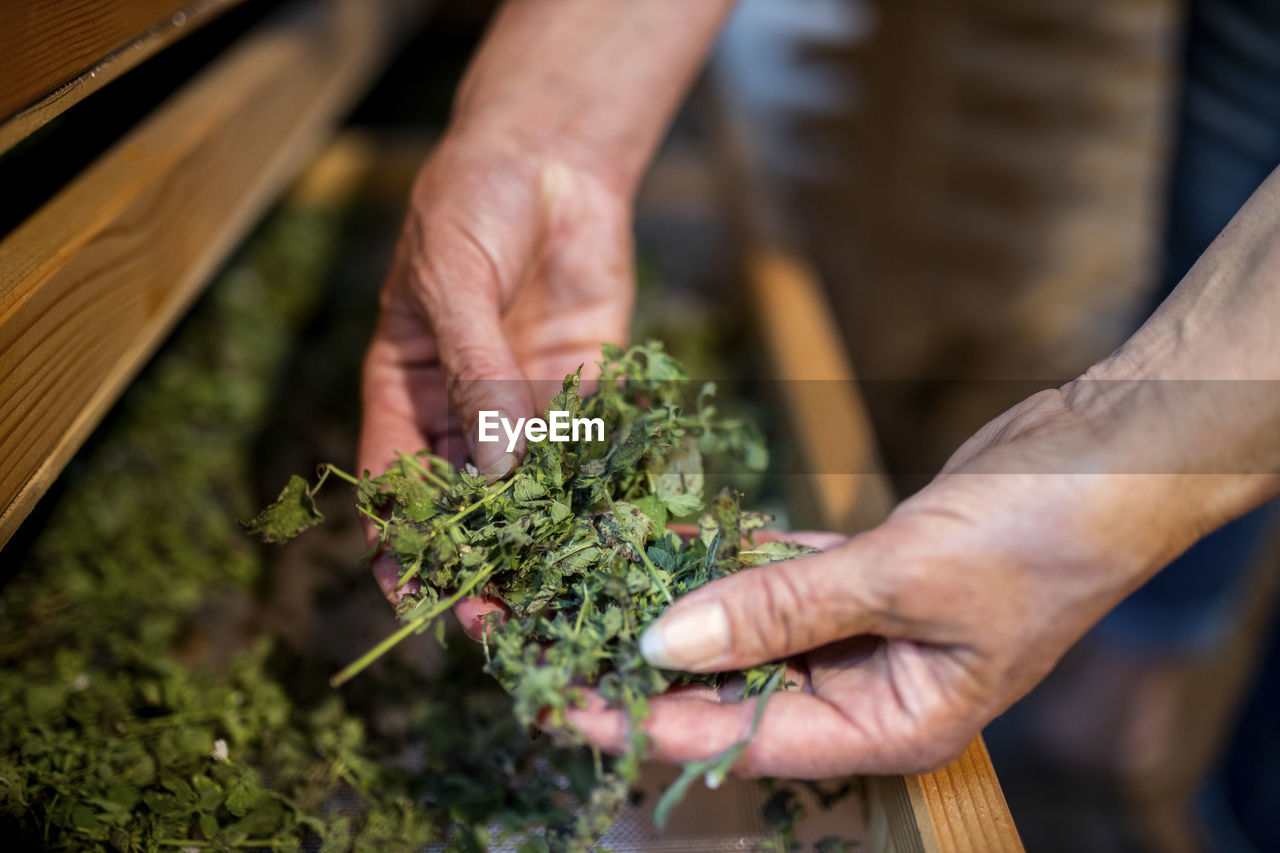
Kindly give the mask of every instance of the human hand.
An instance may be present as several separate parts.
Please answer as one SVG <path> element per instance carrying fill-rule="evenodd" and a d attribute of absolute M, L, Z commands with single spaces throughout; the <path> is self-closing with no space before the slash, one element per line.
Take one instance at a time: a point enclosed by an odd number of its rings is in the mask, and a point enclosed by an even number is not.
<path fill-rule="evenodd" d="M 758 731 L 735 770 L 744 774 L 816 778 L 853 773 L 898 773 L 931 770 L 956 757 L 987 722 L 1030 689 L 1092 623 L 1199 534 L 1180 509 L 1187 496 L 1170 474 L 1100 473 L 1109 463 L 1087 452 L 1112 423 L 1069 391 L 1044 391 L 996 419 L 963 446 L 931 485 L 903 503 L 883 525 L 811 557 L 767 565 L 722 579 L 680 599 L 640 640 L 646 659 L 664 668 L 698 672 L 731 670 L 788 657 L 793 688 L 770 697 Z M 653 699 L 646 729 L 654 739 L 654 758 L 682 762 L 712 757 L 748 733 L 757 700 L 735 701 L 728 691 L 689 689 Z M 569 711 L 568 722 L 605 749 L 621 749 L 626 743 L 626 717 L 589 693 L 586 707 Z"/>
<path fill-rule="evenodd" d="M 1259 189 L 1155 314 L 1121 348 L 1062 389 L 1041 392 L 992 421 L 961 447 L 930 486 L 902 503 L 884 524 L 816 556 L 765 566 L 722 579 L 681 598 L 641 638 L 642 651 L 651 664 L 697 672 L 729 670 L 791 656 L 797 688 L 772 696 L 737 770 L 748 774 L 818 777 L 848 773 L 898 773 L 933 769 L 958 755 L 978 730 L 1037 683 L 1083 632 L 1126 595 L 1207 532 L 1280 494 L 1280 398 L 1273 389 L 1280 372 L 1280 288 L 1280 170 Z M 748 733 L 756 703 L 686 691 L 652 700 L 648 727 L 659 759 L 688 762 L 716 755 Z M 570 711 L 569 722 L 605 748 L 622 747 L 627 722 L 591 694 L 586 707 Z"/>
<path fill-rule="evenodd" d="M 590 370 L 604 341 L 625 344 L 633 296 L 629 200 L 624 188 L 569 158 L 543 153 L 557 146 L 533 145 L 500 128 L 470 124 L 446 136 L 419 176 L 381 302 L 380 316 L 363 367 L 363 416 L 358 465 L 379 473 L 401 453 L 429 447 L 461 466 L 467 455 L 492 480 L 512 470 L 523 448 L 507 454 L 505 443 L 475 443 L 478 411 L 499 409 L 510 419 L 535 416 L 547 402 L 527 380 L 560 379 L 585 364 Z M 479 618 L 499 606 L 480 598 L 467 598 L 454 611 L 473 636 L 480 630 Z M 396 584 L 400 569 L 388 556 L 375 559 L 374 573 L 384 593 L 394 602 L 401 596 Z"/>
<path fill-rule="evenodd" d="M 543 403 L 524 380 L 560 380 L 581 365 L 591 368 L 603 342 L 624 343 L 633 295 L 629 198 L 731 4 L 731 0 L 690 4 L 675 0 L 531 0 L 500 5 L 456 93 L 450 129 L 417 180 L 363 372 L 363 418 L 358 465 L 379 472 L 401 451 L 412 453 L 426 446 L 460 464 L 481 409 L 501 410 L 511 419 L 535 415 Z M 473 462 L 492 479 L 511 470 L 524 448 L 470 442 Z M 481 617 L 499 606 L 472 597 L 454 608 L 466 631 L 477 637 Z M 386 558 L 375 560 L 374 573 L 386 596 L 396 603 L 398 567 Z"/>

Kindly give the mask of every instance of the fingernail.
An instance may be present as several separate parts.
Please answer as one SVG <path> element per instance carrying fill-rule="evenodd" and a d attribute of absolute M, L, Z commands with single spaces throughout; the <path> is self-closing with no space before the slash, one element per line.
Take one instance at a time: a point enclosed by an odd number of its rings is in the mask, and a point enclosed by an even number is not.
<path fill-rule="evenodd" d="M 503 478 L 515 467 L 516 462 L 514 454 L 504 454 L 494 462 L 479 472 L 490 482 L 494 482 Z"/>
<path fill-rule="evenodd" d="M 501 479 L 516 467 L 518 460 L 514 453 L 505 449 L 511 438 L 504 425 L 516 423 L 504 410 L 499 409 L 491 418 L 486 442 L 479 441 L 480 423 L 478 419 L 467 433 L 472 459 L 481 474 L 490 482 Z"/>
<path fill-rule="evenodd" d="M 698 670 L 710 667 L 729 656 L 731 649 L 730 625 L 726 612 L 721 602 L 713 600 L 684 607 L 676 607 L 647 628 L 641 635 L 639 643 L 642 656 L 653 666 L 664 669 L 685 670 Z"/>

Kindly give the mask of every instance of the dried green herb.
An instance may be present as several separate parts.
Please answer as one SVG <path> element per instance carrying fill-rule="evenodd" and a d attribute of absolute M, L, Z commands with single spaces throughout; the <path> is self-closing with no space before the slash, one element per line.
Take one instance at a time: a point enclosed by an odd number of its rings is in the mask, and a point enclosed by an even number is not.
<path fill-rule="evenodd" d="M 567 377 L 548 409 L 605 421 L 607 441 L 533 442 L 522 465 L 509 479 L 493 484 L 426 452 L 402 458 L 384 474 L 358 477 L 325 465 L 321 477 L 338 476 L 354 485 L 359 511 L 377 524 L 380 545 L 402 566 L 401 585 L 416 577 L 425 582 L 398 605 L 402 628 L 335 676 L 335 686 L 352 678 L 408 636 L 428 631 L 461 596 L 484 593 L 503 602 L 511 613 L 485 636 L 486 669 L 511 693 L 518 722 L 531 725 L 544 713 L 555 727 L 566 725 L 565 709 L 582 699 L 578 686 L 593 685 L 611 705 L 624 709 L 633 732 L 628 750 L 607 769 L 601 762 L 600 784 L 580 822 L 599 830 L 622 806 L 628 785 L 636 780 L 648 744 L 640 726 L 649 714 L 648 699 L 676 684 L 724 685 L 729 674 L 694 675 L 657 670 L 640 657 L 638 637 L 678 596 L 740 569 L 809 552 L 807 547 L 783 542 L 754 543 L 753 535 L 769 518 L 742 510 L 738 494 L 726 489 L 705 505 L 703 458 L 722 454 L 758 470 L 768 461 L 760 435 L 748 423 L 719 416 L 714 403 L 715 385 L 705 384 L 687 408 L 688 375 L 657 343 L 626 350 L 606 345 L 596 392 L 580 396 L 580 371 Z M 304 530 L 315 518 L 306 487 L 292 482 L 278 501 L 253 521 L 252 527 L 275 539 Z M 692 763 L 657 805 L 655 819 L 658 826 L 695 778 L 721 782 L 749 742 L 749 736 L 709 761 Z M 759 696 L 756 725 L 769 694 L 784 687 L 781 663 L 744 670 L 743 698 Z M 698 535 L 686 541 L 667 527 L 668 520 L 700 514 Z"/>

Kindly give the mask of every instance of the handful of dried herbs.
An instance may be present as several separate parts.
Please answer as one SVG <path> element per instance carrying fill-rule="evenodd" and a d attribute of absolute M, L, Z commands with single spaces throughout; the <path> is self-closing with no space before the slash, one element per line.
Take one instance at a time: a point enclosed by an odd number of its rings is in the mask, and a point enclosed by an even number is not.
<path fill-rule="evenodd" d="M 583 684 L 595 687 L 610 704 L 625 709 L 632 733 L 628 751 L 609 765 L 597 756 L 598 787 L 578 819 L 574 838 L 585 844 L 609 827 L 637 776 L 648 745 L 640 726 L 649 713 L 648 699 L 675 684 L 703 683 L 721 687 L 729 675 L 672 673 L 653 668 L 639 654 L 638 637 L 678 596 L 742 568 L 808 553 L 806 546 L 775 541 L 756 544 L 751 537 L 769 517 L 741 509 L 738 495 L 728 489 L 706 503 L 703 457 L 724 454 L 753 469 L 763 468 L 767 458 L 761 437 L 748 423 L 719 416 L 714 403 L 714 384 L 704 384 L 689 407 L 683 406 L 690 383 L 684 369 L 655 343 L 626 350 L 606 344 L 597 391 L 580 396 L 580 371 L 567 377 L 548 408 L 606 422 L 606 442 L 532 443 L 522 466 L 507 480 L 492 484 L 427 452 L 406 456 L 381 475 L 355 477 L 328 465 L 321 468 L 321 482 L 332 474 L 354 484 L 359 510 L 378 526 L 379 542 L 403 568 L 401 585 L 417 577 L 423 583 L 399 603 L 400 629 L 337 675 L 334 684 L 345 682 L 408 636 L 443 627 L 440 616 L 462 597 L 485 592 L 508 606 L 510 617 L 493 623 L 485 639 L 485 667 L 513 697 L 515 714 L 522 724 L 532 724 L 544 712 L 558 725 Z M 273 505 L 255 519 L 250 528 L 268 540 L 280 542 L 322 520 L 311 499 L 315 489 L 296 476 Z M 690 765 L 657 805 L 654 820 L 659 824 L 692 781 L 704 775 L 711 784 L 723 779 L 748 742 L 750 734 L 717 757 Z M 770 693 L 784 686 L 782 663 L 744 670 L 743 698 L 760 695 L 756 722 Z M 699 533 L 687 541 L 667 527 L 668 519 L 699 516 Z"/>

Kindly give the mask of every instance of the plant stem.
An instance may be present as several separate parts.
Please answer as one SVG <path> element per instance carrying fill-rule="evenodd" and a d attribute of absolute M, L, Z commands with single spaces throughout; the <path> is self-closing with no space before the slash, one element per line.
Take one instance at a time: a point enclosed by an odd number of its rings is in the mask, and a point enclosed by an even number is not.
<path fill-rule="evenodd" d="M 356 508 L 375 523 L 384 534 L 387 527 L 387 522 L 363 506 L 361 505 Z"/>
<path fill-rule="evenodd" d="M 331 686 L 337 687 L 347 682 L 389 651 L 393 647 L 412 634 L 417 632 L 490 577 L 494 571 L 494 566 L 486 565 L 484 569 L 476 574 L 447 598 L 439 601 L 425 613 L 406 624 L 338 673 L 330 681 Z"/>
<path fill-rule="evenodd" d="M 401 453 L 399 455 L 403 465 L 411 468 L 433 484 L 442 491 L 447 491 L 451 488 L 451 484 L 445 480 L 432 470 L 429 465 L 424 465 L 414 456 Z"/>
<path fill-rule="evenodd" d="M 318 489 L 326 477 L 331 473 L 353 485 L 359 485 L 359 479 L 354 476 L 331 464 L 327 463 L 321 466 L 321 470 L 320 477 L 315 488 Z"/>

